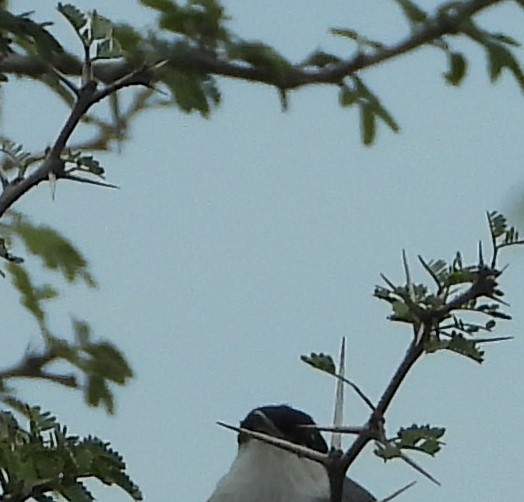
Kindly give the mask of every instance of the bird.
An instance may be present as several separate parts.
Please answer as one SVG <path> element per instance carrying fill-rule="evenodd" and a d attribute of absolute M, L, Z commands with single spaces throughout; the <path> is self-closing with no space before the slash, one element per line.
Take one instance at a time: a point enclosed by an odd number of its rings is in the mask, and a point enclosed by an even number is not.
<path fill-rule="evenodd" d="M 330 502 L 330 489 L 327 471 L 322 464 L 254 438 L 242 430 L 237 437 L 238 451 L 229 471 L 219 480 L 214 491 L 207 502 Z M 240 422 L 240 428 L 262 433 L 277 437 L 322 453 L 328 453 L 328 447 L 323 437 L 315 428 L 307 427 L 316 424 L 311 416 L 302 411 L 283 404 L 262 406 L 254 409 Z M 367 490 L 346 476 L 344 487 L 343 502 L 372 502 L 377 500 Z"/>

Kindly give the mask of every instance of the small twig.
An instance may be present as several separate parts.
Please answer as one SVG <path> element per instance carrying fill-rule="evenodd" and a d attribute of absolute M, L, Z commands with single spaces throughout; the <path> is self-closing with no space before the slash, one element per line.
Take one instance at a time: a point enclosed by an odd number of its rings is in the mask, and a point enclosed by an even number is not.
<path fill-rule="evenodd" d="M 294 453 L 302 457 L 304 457 L 324 465 L 326 464 L 329 456 L 315 450 L 266 434 L 235 426 L 218 421 L 217 425 L 239 433 L 244 433 L 255 439 L 261 440 L 265 443 L 272 445 L 289 452 Z"/>
<path fill-rule="evenodd" d="M 497 249 L 499 250 L 509 246 L 520 245 L 524 245 L 524 240 L 519 240 L 515 241 L 506 243 L 502 243 L 497 245 Z"/>
<path fill-rule="evenodd" d="M 410 345 L 403 359 L 379 401 L 366 426 L 361 432 L 349 449 L 345 453 L 342 460 L 345 473 L 347 470 L 370 440 L 376 438 L 376 424 L 383 421 L 383 417 L 395 395 L 410 370 L 423 353 L 422 344 L 417 344 L 414 340 Z"/>
<path fill-rule="evenodd" d="M 80 94 L 80 89 L 61 72 L 56 68 L 52 66 L 50 66 L 50 70 L 77 98 Z"/>
<path fill-rule="evenodd" d="M 33 354 L 24 356 L 19 363 L 8 369 L 0 371 L 0 381 L 16 378 L 26 378 L 39 379 L 51 381 L 67 387 L 77 388 L 78 384 L 75 376 L 71 374 L 69 375 L 63 375 L 44 371 L 43 367 L 59 357 L 51 352 L 48 352 L 38 355 Z"/>
<path fill-rule="evenodd" d="M 166 64 L 162 61 L 151 67 L 153 68 L 144 66 L 133 71 L 112 83 L 99 90 L 93 98 L 93 104 L 102 100 L 121 89 L 131 86 L 138 85 L 149 87 L 154 75 L 154 68 L 161 64 Z"/>
<path fill-rule="evenodd" d="M 403 249 L 402 252 L 402 259 L 406 281 L 406 287 L 408 291 L 409 299 L 413 302 L 415 302 L 415 297 L 413 285 L 411 280 L 411 276 L 408 263 L 407 256 L 405 249 Z"/>
<path fill-rule="evenodd" d="M 426 261 L 425 261 L 421 255 L 418 255 L 418 259 L 421 264 L 428 274 L 429 274 L 436 284 L 438 289 L 437 292 L 437 297 L 438 295 L 439 297 L 442 292 L 442 285 L 439 278 L 437 276 Z"/>
<path fill-rule="evenodd" d="M 397 287 L 383 274 L 381 272 L 380 276 L 384 281 L 390 288 L 393 293 L 394 293 L 397 291 Z"/>
<path fill-rule="evenodd" d="M 492 219 L 489 210 L 488 212 L 487 210 L 486 215 L 488 222 L 490 236 L 492 247 L 492 253 L 491 268 L 493 269 L 495 268 L 498 256 L 498 249 L 496 236 L 494 235 L 493 228 Z"/>
<path fill-rule="evenodd" d="M 0 219 L 7 210 L 21 197 L 32 188 L 42 182 L 49 179 L 49 174 L 53 173 L 59 179 L 63 178 L 74 179 L 71 175 L 66 175 L 61 155 L 66 146 L 69 139 L 82 118 L 93 105 L 115 92 L 127 86 L 136 85 L 146 85 L 152 78 L 152 72 L 144 67 L 128 74 L 102 89 L 98 91 L 96 82 L 90 80 L 80 89 L 78 98 L 55 142 L 48 152 L 46 158 L 38 168 L 17 183 L 8 185 L 0 196 Z M 77 178 L 76 181 L 114 188 L 113 185 Z"/>
<path fill-rule="evenodd" d="M 334 374 L 333 376 L 343 382 L 350 386 L 372 411 L 374 411 L 375 407 L 372 401 L 365 394 L 360 388 L 359 386 L 350 380 L 338 374 Z"/>

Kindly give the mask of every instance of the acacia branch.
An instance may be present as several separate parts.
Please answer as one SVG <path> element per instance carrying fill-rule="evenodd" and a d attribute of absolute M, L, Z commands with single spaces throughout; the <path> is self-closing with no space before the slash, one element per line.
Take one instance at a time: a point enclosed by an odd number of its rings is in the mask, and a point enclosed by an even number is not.
<path fill-rule="evenodd" d="M 29 354 L 22 358 L 19 363 L 7 369 L 0 372 L 0 382 L 15 378 L 24 378 L 41 379 L 51 381 L 67 387 L 77 388 L 78 384 L 75 376 L 71 374 L 65 375 L 48 372 L 44 370 L 45 366 L 59 357 L 51 351 L 41 354 Z"/>
<path fill-rule="evenodd" d="M 71 175 L 65 171 L 64 162 L 61 158 L 62 153 L 75 129 L 83 117 L 92 106 L 112 94 L 125 87 L 137 85 L 149 85 L 152 77 L 151 71 L 145 68 L 141 68 L 128 74 L 98 91 L 96 81 L 91 81 L 79 90 L 78 97 L 69 115 L 56 140 L 47 153 L 45 158 L 41 165 L 24 178 L 16 180 L 5 187 L 0 196 L 0 219 L 7 210 L 21 197 L 32 188 L 53 175 L 58 179 L 74 179 Z M 101 183 L 92 182 L 96 185 Z"/>
<path fill-rule="evenodd" d="M 416 318 L 414 322 L 414 337 L 405 355 L 371 415 L 367 423 L 362 429 L 350 448 L 342 455 L 336 452 L 332 455 L 331 461 L 326 466 L 329 475 L 331 487 L 331 502 L 342 502 L 342 489 L 346 472 L 367 444 L 373 440 L 384 441 L 384 417 L 399 389 L 410 371 L 423 354 L 425 345 L 436 328 L 451 312 L 480 297 L 492 297 L 497 287 L 496 278 L 501 274 L 497 270 L 480 265 L 478 269 L 475 281 L 462 293 L 453 298 L 442 307 L 423 311 L 424 315 L 420 319 L 420 307 L 413 312 Z"/>
<path fill-rule="evenodd" d="M 431 17 L 408 36 L 394 44 L 375 49 L 366 54 L 359 53 L 348 59 L 316 69 L 306 68 L 299 64 L 291 66 L 276 82 L 275 73 L 268 69 L 228 60 L 207 50 L 196 48 L 186 48 L 170 55 L 170 64 L 179 69 L 206 74 L 211 74 L 275 85 L 282 89 L 295 89 L 303 86 L 317 84 L 339 84 L 344 78 L 364 69 L 375 66 L 386 61 L 411 52 L 446 35 L 459 34 L 462 21 L 506 0 L 470 0 L 462 2 L 447 13 L 438 13 Z M 0 72 L 38 77 L 51 71 L 50 65 L 37 57 L 9 54 L 0 63 Z M 118 62 L 93 64 L 93 77 L 102 82 L 111 83 L 137 70 L 135 63 L 120 61 Z M 55 57 L 51 65 L 61 73 L 71 75 L 82 75 L 82 63 L 72 55 L 66 54 Z M 154 54 L 149 55 L 154 58 Z"/>

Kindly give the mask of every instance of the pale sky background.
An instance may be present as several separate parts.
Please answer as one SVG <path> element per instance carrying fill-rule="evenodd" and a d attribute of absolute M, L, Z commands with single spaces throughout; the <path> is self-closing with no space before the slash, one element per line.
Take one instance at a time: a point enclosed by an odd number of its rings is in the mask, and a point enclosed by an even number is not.
<path fill-rule="evenodd" d="M 101 156 L 109 181 L 122 187 L 117 191 L 60 183 L 53 203 L 48 186 L 41 185 L 16 206 L 37 221 L 57 226 L 88 256 L 101 289 L 61 286 L 65 298 L 51 306 L 54 331 L 69 335 L 69 312 L 90 320 L 98 336 L 111 339 L 126 353 L 138 378 L 117 393 L 117 416 L 84 406 L 81 395 L 46 384 L 22 384 L 21 396 L 56 413 L 74 434 L 99 434 L 123 454 L 147 501 L 204 502 L 236 453 L 235 435 L 216 426 L 216 419 L 236 423 L 256 405 L 285 402 L 303 409 L 324 424 L 331 422 L 334 381 L 299 362 L 299 355 L 313 351 L 336 353 L 342 336 L 348 339 L 348 372 L 376 400 L 400 362 L 411 336 L 409 330 L 386 321 L 387 306 L 371 297 L 381 271 L 394 280 L 402 280 L 401 250 L 405 248 L 415 267 L 417 253 L 429 258 L 451 258 L 458 248 L 474 261 L 478 239 L 488 239 L 485 210 L 499 209 L 518 223 L 518 202 L 524 191 L 524 100 L 516 84 L 507 74 L 493 87 L 486 74 L 483 52 L 463 42 L 473 67 L 462 88 L 450 88 L 441 77 L 447 65 L 442 53 L 426 48 L 361 75 L 402 125 L 398 136 L 381 126 L 376 146 L 366 149 L 359 141 L 357 110 L 339 109 L 335 88 L 308 88 L 292 93 L 289 112 L 282 114 L 275 90 L 243 82 L 222 79 L 223 106 L 208 120 L 171 109 L 144 114 L 134 125 L 131 139 L 120 152 Z M 524 401 L 522 328 L 524 253 L 510 250 L 502 258 L 512 264 L 503 282 L 515 321 L 500 326 L 497 335 L 515 335 L 514 342 L 487 346 L 487 361 L 481 366 L 450 353 L 429 356 L 416 367 L 401 390 L 386 420 L 389 433 L 415 422 L 447 427 L 446 447 L 436 458 L 414 457 L 443 484 L 439 489 L 400 461 L 383 464 L 368 447 L 350 474 L 381 498 L 414 479 L 419 482 L 400 501 L 513 501 L 521 499 Z M 347 0 L 274 2 L 226 0 L 233 30 L 245 37 L 263 39 L 297 61 L 318 47 L 350 54 L 354 47 L 327 34 L 331 26 L 351 27 L 386 41 L 396 40 L 409 30 L 392 1 Z M 64 105 L 42 87 L 27 80 L 12 80 L 4 92 L 0 132 L 21 141 L 26 148 L 40 151 L 54 140 L 67 115 Z M 35 325 L 27 319 L 10 284 L 5 282 L 1 365 L 8 365 L 39 338 Z M 153 13 L 131 0 L 94 1 L 76 0 L 75 5 L 139 26 L 153 26 Z M 481 17 L 485 24 L 524 40 L 524 13 L 511 3 Z M 16 11 L 37 10 L 37 20 L 56 20 L 55 32 L 78 50 L 67 26 L 54 11 L 55 1 L 12 1 Z M 367 410 L 352 394 L 347 395 L 346 422 L 357 426 L 367 417 Z M 129 499 L 114 488 L 97 489 L 99 500 L 121 502 Z"/>

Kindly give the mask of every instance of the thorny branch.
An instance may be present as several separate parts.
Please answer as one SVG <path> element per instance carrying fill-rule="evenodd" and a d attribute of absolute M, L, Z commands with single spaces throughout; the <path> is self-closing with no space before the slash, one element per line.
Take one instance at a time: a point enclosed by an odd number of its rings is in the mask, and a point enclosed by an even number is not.
<path fill-rule="evenodd" d="M 144 67 L 135 70 L 99 90 L 95 81 L 90 81 L 79 90 L 78 96 L 67 120 L 53 145 L 48 151 L 44 160 L 40 166 L 24 178 L 15 180 L 5 186 L 0 196 L 0 219 L 7 210 L 21 197 L 32 188 L 53 176 L 57 179 L 69 179 L 75 181 L 81 181 L 65 171 L 64 164 L 61 156 L 72 134 L 82 118 L 92 106 L 112 94 L 125 87 L 138 85 L 149 86 L 152 80 L 154 68 L 150 69 Z M 98 182 L 91 182 L 95 184 L 104 185 Z"/>
<path fill-rule="evenodd" d="M 330 462 L 326 465 L 332 486 L 331 502 L 342 502 L 342 489 L 346 472 L 365 446 L 372 440 L 383 441 L 384 437 L 383 427 L 385 414 L 403 382 L 414 365 L 424 353 L 424 347 L 441 321 L 448 317 L 451 312 L 474 299 L 482 297 L 492 297 L 497 287 L 496 278 L 500 275 L 499 271 L 480 265 L 476 279 L 467 290 L 453 298 L 442 307 L 423 311 L 422 317 L 420 307 L 413 314 L 419 317 L 418 321 L 420 325 L 418 329 L 414 328 L 414 337 L 405 355 L 371 415 L 367 423 L 349 449 L 342 455 L 334 455 Z"/>
<path fill-rule="evenodd" d="M 423 309 L 417 305 L 413 305 L 412 313 L 416 318 L 413 323 L 413 339 L 393 376 L 373 410 L 366 424 L 361 427 L 335 427 L 337 432 L 356 434 L 356 438 L 351 446 L 345 453 L 335 449 L 326 455 L 269 435 L 242 429 L 245 433 L 265 442 L 323 464 L 328 472 L 331 490 L 331 502 L 342 502 L 344 481 L 349 468 L 367 444 L 371 441 L 377 441 L 383 444 L 387 442 L 384 430 L 385 415 L 402 384 L 415 364 L 425 352 L 425 347 L 431 336 L 437 336 L 439 324 L 450 316 L 451 312 L 476 299 L 483 297 L 493 298 L 496 294 L 497 288 L 496 280 L 500 275 L 500 271 L 494 268 L 487 267 L 481 263 L 477 268 L 477 273 L 475 279 L 465 291 L 452 298 L 442 306 L 427 309 Z M 403 457 L 413 467 L 438 484 L 436 480 L 408 459 Z M 218 422 L 221 426 L 240 432 L 240 428 Z M 335 430 L 330 427 L 318 427 L 318 430 Z M 404 490 L 405 488 L 385 500 L 390 500 Z M 406 303 L 410 308 L 412 304 Z"/>

